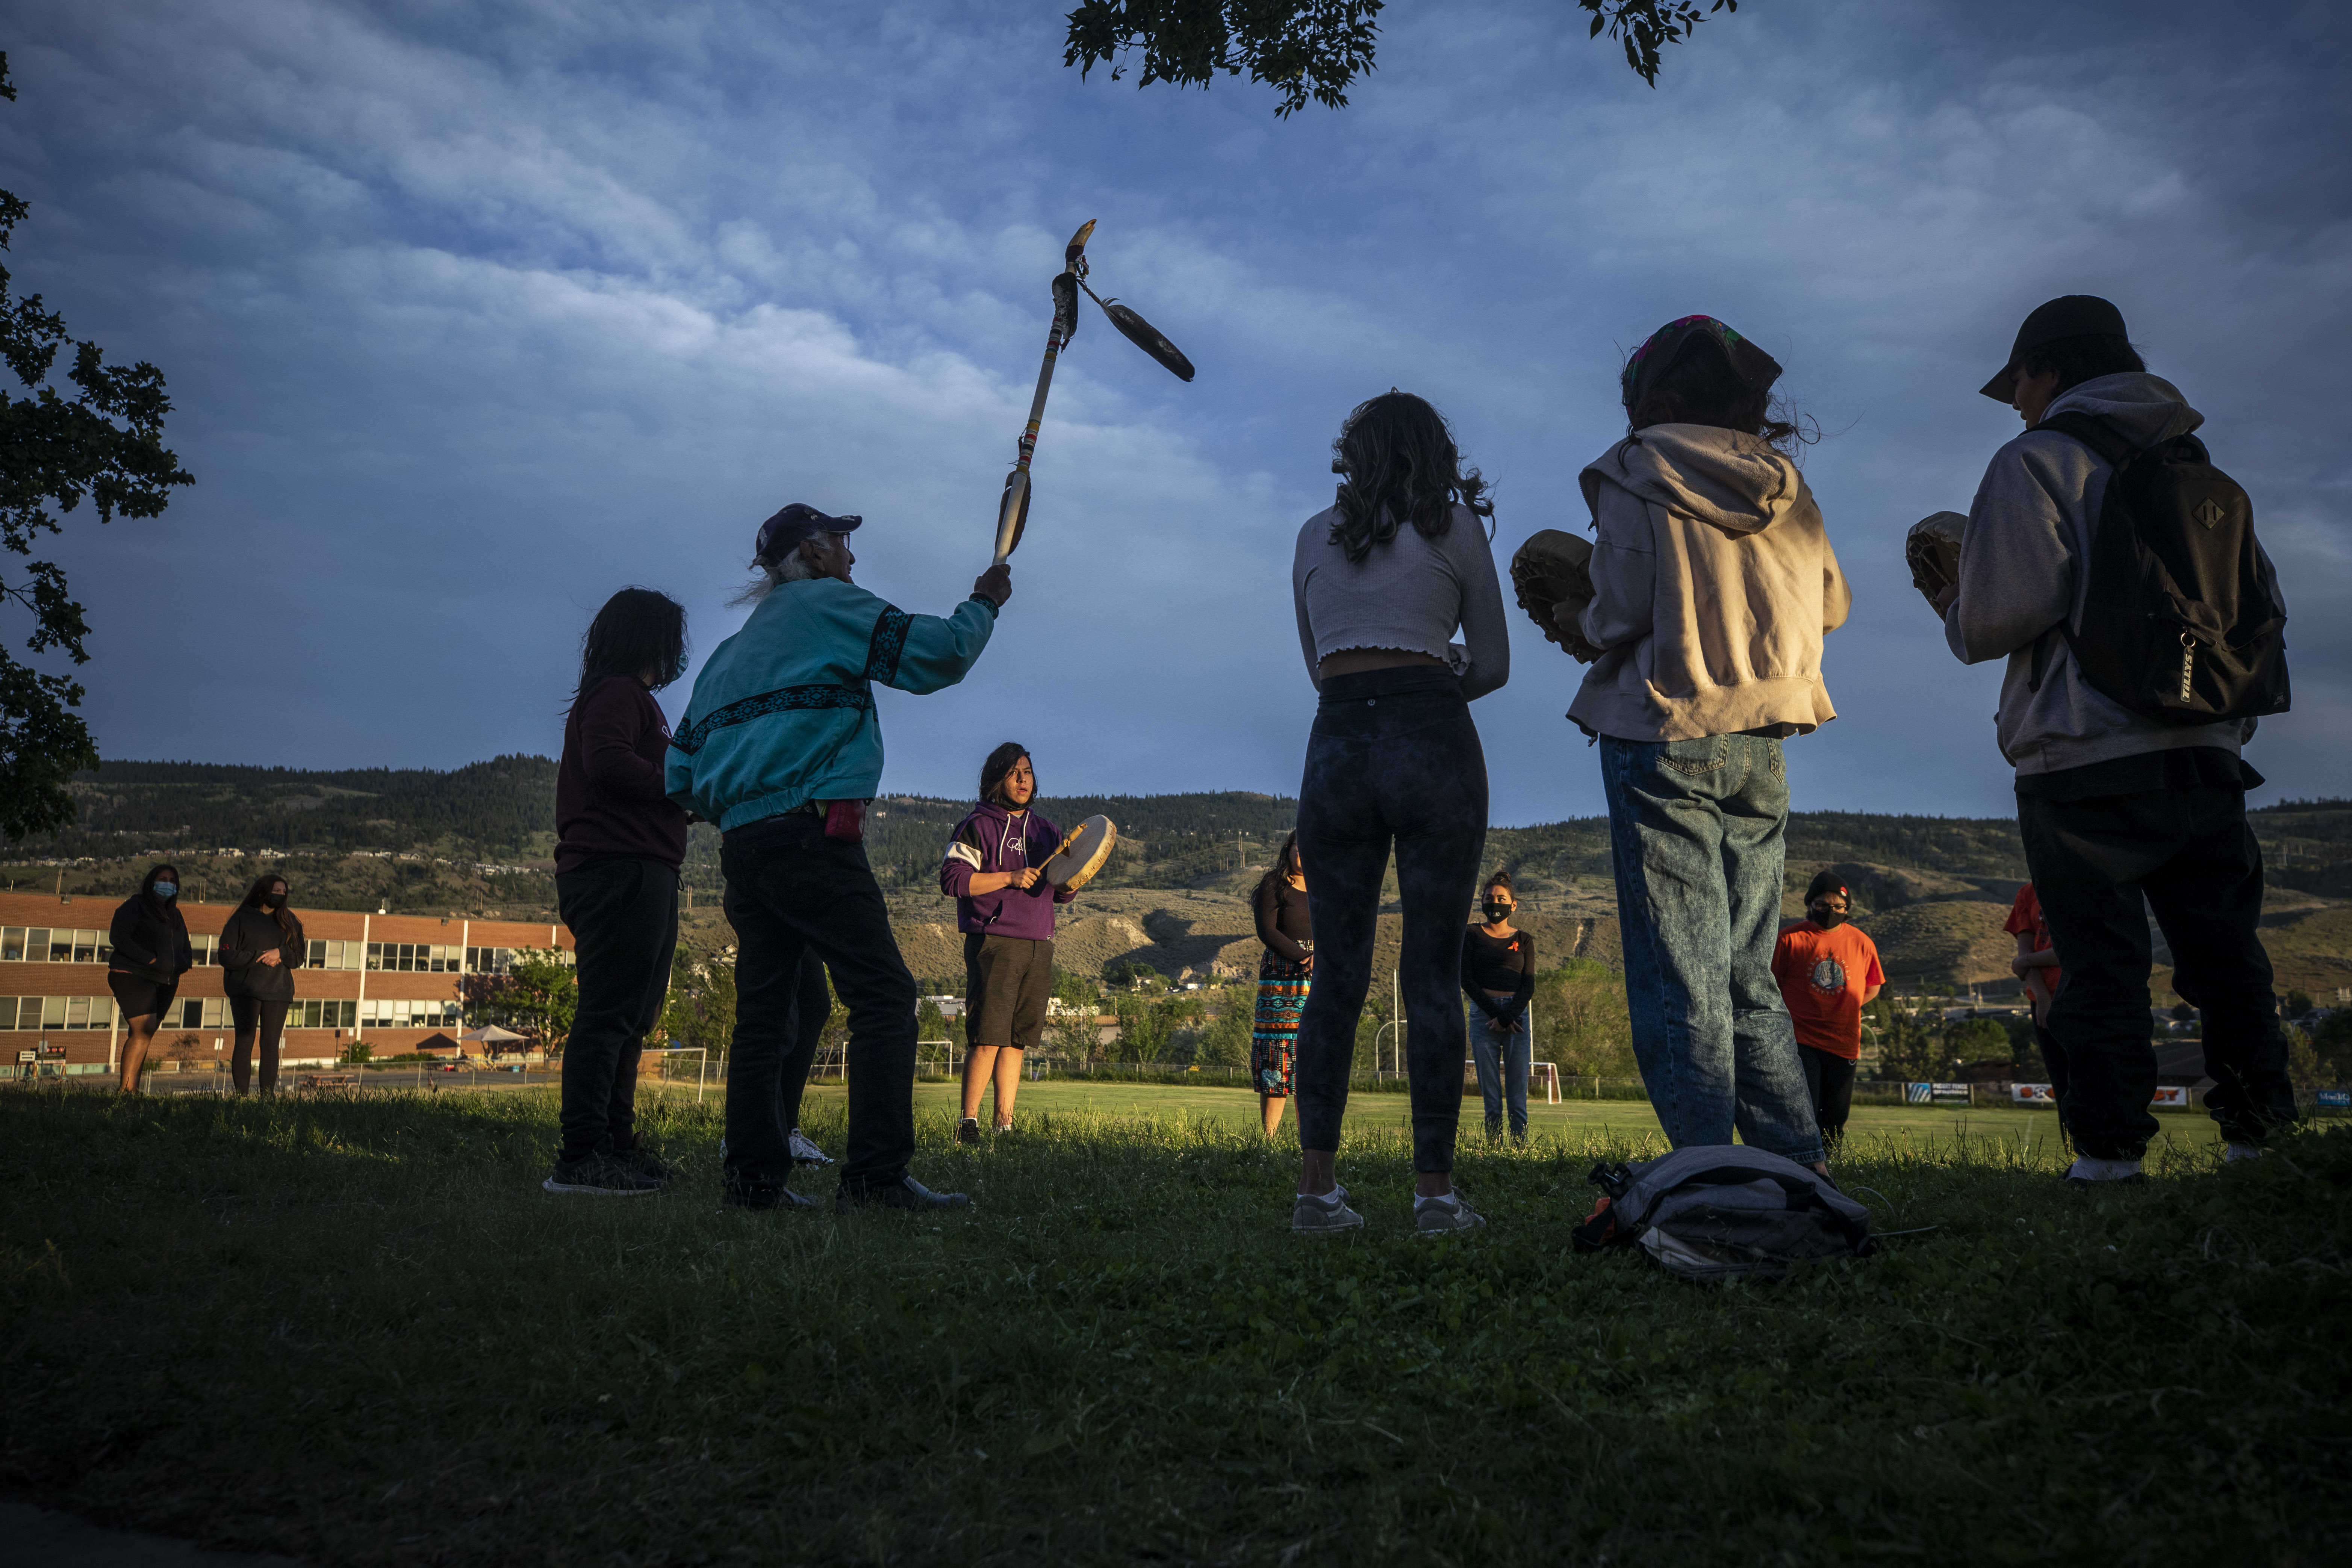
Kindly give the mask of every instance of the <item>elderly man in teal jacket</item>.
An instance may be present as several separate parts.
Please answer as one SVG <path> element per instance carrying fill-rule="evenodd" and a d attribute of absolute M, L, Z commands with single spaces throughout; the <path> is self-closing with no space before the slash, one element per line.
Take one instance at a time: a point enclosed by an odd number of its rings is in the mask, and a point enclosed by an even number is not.
<path fill-rule="evenodd" d="M 913 1145 L 911 1095 L 917 1044 L 916 985 L 900 954 L 859 837 L 864 807 L 878 792 L 884 752 L 872 690 L 876 683 L 922 695 L 959 682 L 977 660 L 1011 592 L 1009 567 L 994 564 L 975 582 L 972 595 L 945 618 L 907 614 L 853 583 L 849 535 L 861 522 L 793 503 L 766 521 L 756 538 L 753 614 L 705 663 L 667 756 L 668 796 L 721 829 L 726 913 L 738 936 L 738 1005 L 727 1089 L 723 1195 L 729 1205 L 753 1209 L 814 1206 L 784 1184 L 793 1163 L 780 1104 L 781 1074 L 793 1040 L 797 984 L 804 951 L 818 953 L 849 1012 L 847 1148 L 835 1205 L 926 1209 L 968 1204 L 962 1194 L 934 1194 L 907 1173 Z"/>

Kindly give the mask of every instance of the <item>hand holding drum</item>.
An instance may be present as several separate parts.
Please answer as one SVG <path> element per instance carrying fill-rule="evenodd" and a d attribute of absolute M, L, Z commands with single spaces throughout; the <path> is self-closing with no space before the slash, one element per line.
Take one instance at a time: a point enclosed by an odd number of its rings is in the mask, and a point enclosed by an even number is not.
<path fill-rule="evenodd" d="M 1547 637 L 1581 663 L 1594 663 L 1603 651 L 1586 641 L 1580 631 L 1580 616 L 1595 595 L 1589 571 L 1592 544 L 1580 537 L 1557 530 L 1542 530 L 1529 538 L 1512 557 L 1510 574 L 1518 603 Z"/>
<path fill-rule="evenodd" d="M 1940 616 L 1939 598 L 1958 582 L 1960 550 L 1968 521 L 1964 514 L 1941 510 L 1915 524 L 1906 537 L 1906 552 L 1914 584 Z"/>

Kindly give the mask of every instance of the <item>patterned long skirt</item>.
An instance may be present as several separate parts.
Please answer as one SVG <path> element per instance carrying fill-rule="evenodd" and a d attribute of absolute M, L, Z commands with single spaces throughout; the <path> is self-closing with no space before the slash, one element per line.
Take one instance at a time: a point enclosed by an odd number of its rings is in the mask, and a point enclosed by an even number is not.
<path fill-rule="evenodd" d="M 1250 1062 L 1251 1076 L 1256 1090 L 1268 1097 L 1287 1098 L 1294 1092 L 1296 1040 L 1310 985 L 1310 965 L 1281 959 L 1269 952 L 1262 959 L 1255 1001 Z"/>

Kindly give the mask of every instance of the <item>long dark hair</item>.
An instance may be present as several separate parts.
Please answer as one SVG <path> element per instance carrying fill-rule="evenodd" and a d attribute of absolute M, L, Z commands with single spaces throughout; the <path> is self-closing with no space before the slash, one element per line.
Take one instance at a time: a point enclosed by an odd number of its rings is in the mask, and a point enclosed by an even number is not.
<path fill-rule="evenodd" d="M 614 594 L 595 616 L 583 637 L 580 675 L 573 697 L 575 706 L 595 682 L 614 675 L 641 676 L 649 668 L 656 672 L 651 688 L 657 690 L 677 680 L 686 669 L 688 643 L 685 611 L 681 605 L 657 591 L 630 585 Z"/>
<path fill-rule="evenodd" d="M 180 874 L 176 867 L 169 863 L 162 863 L 152 868 L 143 878 L 139 889 L 140 895 L 162 904 L 167 909 L 176 908 L 177 889 L 181 884 Z M 176 889 L 171 899 L 163 899 L 154 893 L 154 883 L 169 872 Z"/>
<path fill-rule="evenodd" d="M 1293 857 L 1297 853 L 1297 833 L 1294 830 L 1287 835 L 1273 865 L 1262 878 L 1254 890 L 1253 900 L 1265 893 L 1269 888 L 1276 888 L 1286 879 Z"/>
<path fill-rule="evenodd" d="M 289 945 L 300 943 L 303 940 L 303 927 L 290 908 L 290 883 L 289 900 L 275 910 L 263 910 L 271 915 L 280 932 L 284 943 Z M 269 873 L 257 878 L 242 901 L 242 908 L 264 909 L 263 899 L 272 886 L 288 881 L 282 875 Z"/>
<path fill-rule="evenodd" d="M 1787 417 L 1769 386 L 1751 387 L 1735 375 L 1725 350 L 1710 337 L 1696 336 L 1680 350 L 1676 362 L 1646 388 L 1628 416 L 1630 432 L 1662 424 L 1688 424 L 1724 428 L 1758 436 L 1784 452 L 1802 437 L 1799 425 Z"/>
<path fill-rule="evenodd" d="M 1000 797 L 1004 782 L 1016 764 L 1030 752 L 1019 742 L 1008 741 L 994 748 L 983 762 L 980 775 L 980 800 L 1009 808 L 1010 803 Z M 1034 765 L 1032 758 L 1033 780 L 1034 775 Z M 1036 795 L 1033 790 L 1033 803 Z"/>
<path fill-rule="evenodd" d="M 1340 545 L 1350 563 L 1363 561 L 1375 544 L 1389 542 L 1406 521 L 1428 539 L 1442 536 L 1450 526 L 1452 505 L 1464 505 L 1478 516 L 1491 516 L 1494 510 L 1484 479 L 1476 468 L 1463 469 L 1459 449 L 1444 417 L 1424 398 L 1393 390 L 1359 405 L 1349 416 L 1333 447 L 1334 470 L 1344 476 L 1334 500 L 1339 515 L 1328 540 Z"/>

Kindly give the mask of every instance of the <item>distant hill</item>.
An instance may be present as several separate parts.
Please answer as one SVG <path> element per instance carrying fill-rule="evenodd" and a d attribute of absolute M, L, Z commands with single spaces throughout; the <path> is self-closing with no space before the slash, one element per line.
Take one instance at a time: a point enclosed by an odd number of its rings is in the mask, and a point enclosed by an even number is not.
<path fill-rule="evenodd" d="M 73 827 L 4 856 L 8 883 L 121 896 L 149 853 L 172 855 L 205 898 L 232 897 L 268 860 L 299 884 L 298 900 L 314 906 L 549 919 L 552 911 L 554 762 L 515 754 L 453 770 L 305 770 L 167 763 L 110 763 L 72 781 L 81 817 Z M 2000 919 L 2027 872 L 2014 820 L 1822 812 L 1794 814 L 1788 827 L 1787 911 L 1817 868 L 1836 867 L 1897 973 L 1956 984 L 2008 978 Z M 1170 971 L 1231 962 L 1248 928 L 1239 903 L 1296 820 L 1296 800 L 1247 792 L 1040 798 L 1038 808 L 1065 828 L 1098 811 L 1119 824 L 1121 843 L 1095 885 L 1100 906 L 1150 934 L 1141 949 L 1123 923 L 1074 942 L 1073 950 L 1144 952 Z M 2251 814 L 2276 889 L 2268 935 L 2284 983 L 2325 990 L 2352 981 L 2351 910 L 2326 910 L 2318 900 L 2352 898 L 2352 801 L 2273 805 Z M 1605 817 L 1489 830 L 1485 868 L 1508 867 L 1546 953 L 1615 960 L 1614 885 Z M 935 890 L 941 849 L 970 802 L 895 795 L 877 802 L 869 818 L 866 851 L 909 940 L 946 917 Z M 703 910 L 721 889 L 715 829 L 695 828 L 686 883 Z"/>

